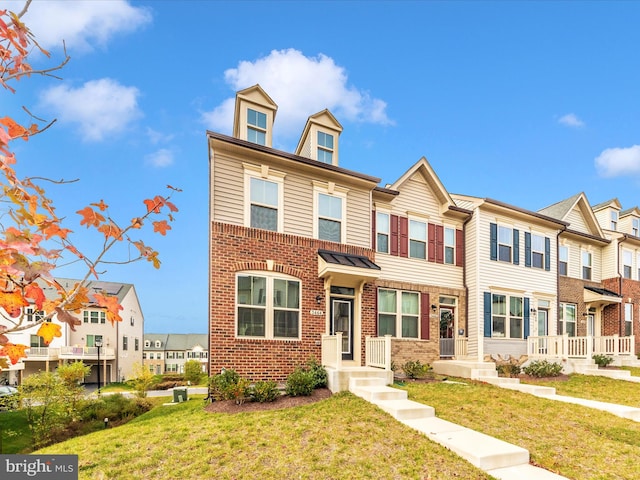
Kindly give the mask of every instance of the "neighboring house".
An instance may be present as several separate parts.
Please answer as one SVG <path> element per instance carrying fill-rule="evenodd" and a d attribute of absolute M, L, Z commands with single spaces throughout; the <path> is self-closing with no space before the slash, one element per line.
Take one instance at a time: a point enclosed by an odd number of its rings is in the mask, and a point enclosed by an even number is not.
<path fill-rule="evenodd" d="M 621 211 L 617 200 L 592 210 L 583 193 L 536 213 L 488 198 L 449 194 L 426 159 L 422 158 L 391 185 L 379 186 L 379 179 L 339 167 L 341 125 L 327 109 L 309 117 L 293 155 L 271 147 L 277 105 L 259 85 L 237 92 L 232 136 L 207 131 L 210 168 L 209 372 L 230 368 L 252 380 L 281 380 L 311 357 L 319 358 L 331 373 L 367 366 L 385 368 L 412 360 L 435 364 L 460 362 L 470 372 L 488 356 L 549 356 L 554 345 L 554 359 L 565 359 L 587 344 L 592 346 L 578 355 L 590 361 L 589 353 L 608 351 L 592 339 L 611 345 L 613 336 L 619 335 L 618 353 L 630 357 L 635 351 L 630 338 L 640 313 L 640 209 Z M 616 225 L 601 226 L 605 218 L 612 222 L 615 210 Z"/>
<path fill-rule="evenodd" d="M 555 321 L 549 325 L 548 318 L 557 318 L 557 237 L 566 228 L 566 223 L 538 213 L 526 210 L 491 199 L 457 195 L 452 195 L 457 204 L 473 212 L 466 225 L 465 268 L 465 283 L 468 290 L 469 339 L 468 356 L 481 360 L 487 355 L 496 355 L 520 357 L 527 354 L 527 338 L 534 332 L 546 330 L 547 334 L 555 335 L 556 331 Z"/>
<path fill-rule="evenodd" d="M 42 338 L 37 335 L 38 326 L 20 332 L 9 334 L 10 340 L 14 343 L 30 345 L 23 363 L 24 367 L 19 374 L 26 376 L 41 371 L 53 371 L 59 365 L 66 362 L 81 361 L 91 367 L 90 375 L 85 379 L 85 383 L 98 383 L 98 354 L 100 358 L 100 381 L 105 384 L 116 381 L 121 381 L 133 374 L 134 363 L 142 363 L 142 342 L 144 323 L 144 317 L 133 285 L 113 282 L 91 281 L 88 285 L 90 302 L 92 302 L 92 293 L 104 293 L 116 296 L 123 309 L 119 312 L 123 322 L 116 322 L 113 326 L 106 318 L 106 310 L 94 304 L 87 307 L 78 314 L 71 313 L 78 318 L 79 323 L 73 331 L 67 323 L 59 322 L 55 314 L 50 321 L 60 324 L 62 336 L 53 339 L 49 346 L 45 345 Z M 42 314 L 28 306 L 26 322 L 34 322 Z M 71 289 L 78 280 L 58 278 L 56 280 L 67 289 Z M 45 296 L 53 298 L 56 293 L 55 288 L 42 284 Z"/>
<path fill-rule="evenodd" d="M 208 348 L 208 334 L 145 334 L 144 339 L 144 364 L 149 370 L 155 374 L 172 373 L 184 374 L 184 366 L 187 361 L 191 360 L 195 360 L 200 363 L 203 372 L 208 372 L 209 355 Z"/>

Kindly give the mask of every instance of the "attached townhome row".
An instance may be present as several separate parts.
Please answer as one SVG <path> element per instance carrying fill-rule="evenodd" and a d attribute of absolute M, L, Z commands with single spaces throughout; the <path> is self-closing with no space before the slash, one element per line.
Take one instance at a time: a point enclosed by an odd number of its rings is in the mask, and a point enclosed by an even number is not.
<path fill-rule="evenodd" d="M 450 194 L 424 157 L 392 184 L 379 187 L 380 179 L 339 167 L 339 138 L 343 127 L 327 109 L 309 117 L 294 154 L 273 149 L 272 142 L 277 105 L 259 85 L 237 92 L 232 136 L 207 131 L 210 166 L 210 266 L 209 330 L 210 372 L 231 368 L 252 379 L 282 379 L 311 357 L 319 358 L 337 380 L 341 371 L 370 367 L 386 369 L 413 359 L 436 365 L 442 362 L 481 362 L 488 356 L 523 356 L 564 361 L 569 371 L 571 359 L 590 360 L 594 353 L 613 355 L 618 362 L 635 357 L 640 301 L 640 209 L 622 210 L 617 199 L 591 207 L 583 192 L 536 213 L 492 199 Z"/>
<path fill-rule="evenodd" d="M 144 318 L 134 286 L 130 284 L 98 281 L 90 281 L 87 285 L 89 292 L 89 304 L 77 314 L 71 313 L 77 318 L 73 325 L 59 320 L 57 314 L 47 321 L 60 325 L 61 336 L 53 338 L 49 344 L 45 343 L 44 339 L 36 334 L 39 328 L 37 323 L 45 315 L 34 306 L 26 308 L 22 330 L 7 335 L 13 344 L 28 345 L 27 356 L 15 364 L 9 363 L 9 369 L 0 371 L 0 380 L 13 384 L 20 384 L 23 377 L 40 372 L 51 372 L 64 363 L 81 361 L 92 368 L 85 382 L 106 384 L 111 382 L 122 381 L 133 376 L 135 363 L 142 363 Z M 123 320 L 112 325 L 108 320 L 106 309 L 99 306 L 93 295 L 94 293 L 115 296 L 122 307 L 120 314 Z M 57 295 L 56 289 L 40 281 L 46 298 L 52 301 Z M 79 280 L 56 278 L 57 282 L 69 292 Z M 5 318 L 4 313 L 0 317 L 0 326 L 11 326 L 13 319 Z"/>

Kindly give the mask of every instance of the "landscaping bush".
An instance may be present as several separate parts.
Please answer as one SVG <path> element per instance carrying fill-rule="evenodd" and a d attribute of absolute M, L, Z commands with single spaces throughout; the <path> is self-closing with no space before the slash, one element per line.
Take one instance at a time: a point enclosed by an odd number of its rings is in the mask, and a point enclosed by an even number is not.
<path fill-rule="evenodd" d="M 313 387 L 314 389 L 326 387 L 328 382 L 328 378 L 326 369 L 314 358 L 316 357 L 311 357 L 306 364 L 307 369 L 311 372 L 314 380 L 313 383 Z"/>
<path fill-rule="evenodd" d="M 100 399 L 86 402 L 80 409 L 80 413 L 82 421 L 91 421 L 96 420 L 103 421 L 105 417 L 111 422 L 115 422 L 123 420 L 129 420 L 138 416 L 150 410 L 152 405 L 148 400 L 140 398 L 128 398 L 120 394 L 114 394 L 101 397 Z"/>
<path fill-rule="evenodd" d="M 202 365 L 197 360 L 191 359 L 186 362 L 184 366 L 184 380 L 194 385 L 198 385 L 204 376 L 204 372 L 202 370 Z"/>
<path fill-rule="evenodd" d="M 418 379 L 426 377 L 432 373 L 432 367 L 428 364 L 423 364 L 418 360 L 414 361 L 408 361 L 401 366 L 403 372 L 408 378 L 413 379 Z"/>
<path fill-rule="evenodd" d="M 614 360 L 613 358 L 603 354 L 594 354 L 592 357 L 598 367 L 602 367 L 602 368 L 606 367 L 611 364 Z"/>
<path fill-rule="evenodd" d="M 562 371 L 562 365 L 555 362 L 550 362 L 545 360 L 537 361 L 532 361 L 528 366 L 524 367 L 524 372 L 528 375 L 534 377 L 552 377 L 559 376 Z"/>
<path fill-rule="evenodd" d="M 289 375 L 286 382 L 285 391 L 286 394 L 292 396 L 310 396 L 314 389 L 315 380 L 313 372 L 300 367 L 298 367 L 294 372 Z"/>
<path fill-rule="evenodd" d="M 520 365 L 512 363 L 505 363 L 503 364 L 497 364 L 496 367 L 499 376 L 509 377 L 513 377 L 517 376 L 521 373 L 522 369 Z"/>
<path fill-rule="evenodd" d="M 238 373 L 231 369 L 227 369 L 220 374 L 215 375 L 209 379 L 209 387 L 212 397 L 216 400 L 234 400 L 238 404 L 244 403 L 245 399 L 249 397 L 250 393 L 249 382 L 247 379 L 241 377 Z"/>
<path fill-rule="evenodd" d="M 275 401 L 280 395 L 276 382 L 272 381 L 259 381 L 251 388 L 249 394 L 251 401 L 260 403 L 271 402 Z"/>

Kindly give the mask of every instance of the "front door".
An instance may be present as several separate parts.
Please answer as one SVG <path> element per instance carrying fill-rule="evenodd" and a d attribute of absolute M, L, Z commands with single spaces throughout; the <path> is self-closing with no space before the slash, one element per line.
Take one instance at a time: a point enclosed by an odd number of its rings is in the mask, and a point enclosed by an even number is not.
<path fill-rule="evenodd" d="M 545 337 L 538 340 L 538 344 L 539 354 L 546 354 L 548 345 L 547 346 L 548 339 L 546 338 L 548 335 L 548 310 L 539 309 L 538 314 L 538 337 Z"/>
<path fill-rule="evenodd" d="M 454 325 L 454 309 L 450 307 L 441 307 L 440 310 L 440 355 L 442 357 L 453 357 L 455 352 Z"/>
<path fill-rule="evenodd" d="M 331 298 L 331 334 L 334 335 L 338 332 L 342 332 L 342 360 L 353 360 L 354 356 L 353 349 L 353 329 L 354 325 L 353 318 L 353 309 L 354 303 L 353 299 Z"/>

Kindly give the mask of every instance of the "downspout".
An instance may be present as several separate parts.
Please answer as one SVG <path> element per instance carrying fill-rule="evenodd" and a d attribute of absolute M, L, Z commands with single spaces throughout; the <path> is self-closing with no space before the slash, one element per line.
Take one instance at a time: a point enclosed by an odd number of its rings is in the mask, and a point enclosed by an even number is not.
<path fill-rule="evenodd" d="M 566 225 L 557 233 L 556 238 L 556 288 L 557 292 L 556 301 L 556 317 L 555 321 L 556 329 L 556 336 L 558 333 L 558 320 L 560 308 L 560 277 L 558 265 L 559 257 L 560 235 L 566 231 L 567 227 Z M 549 335 L 549 331 L 547 331 L 547 335 Z"/>
<path fill-rule="evenodd" d="M 466 231 L 467 229 L 467 225 L 473 217 L 473 211 L 463 223 L 462 227 L 463 235 L 464 246 L 463 269 L 463 287 L 465 294 L 465 335 L 468 343 L 469 335 L 469 326 L 470 322 L 469 317 L 469 288 L 467 282 L 467 235 Z M 458 332 L 454 332 L 454 338 L 457 333 Z"/>

